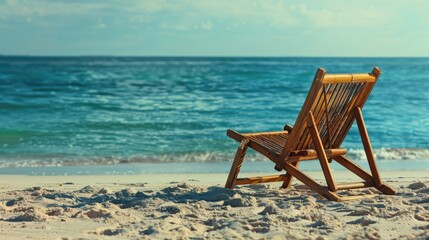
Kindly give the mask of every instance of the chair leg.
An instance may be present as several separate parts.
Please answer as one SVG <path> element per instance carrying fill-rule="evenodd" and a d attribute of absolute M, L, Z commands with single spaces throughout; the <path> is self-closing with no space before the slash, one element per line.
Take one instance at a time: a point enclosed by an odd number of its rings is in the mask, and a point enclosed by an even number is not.
<path fill-rule="evenodd" d="M 373 179 L 371 175 L 359 166 L 344 156 L 340 155 L 341 156 L 335 156 L 333 159 L 341 165 L 361 178 L 366 181 L 373 181 Z"/>
<path fill-rule="evenodd" d="M 337 156 L 333 159 L 343 166 L 361 178 L 366 181 L 371 181 L 375 183 L 374 179 L 373 178 L 370 174 L 360 167 L 344 156 Z M 374 183 L 374 187 L 383 193 L 389 195 L 393 195 L 395 194 L 395 190 L 389 186 L 383 183 L 381 185 L 377 186 L 376 187 Z"/>
<path fill-rule="evenodd" d="M 310 110 L 307 121 L 308 119 L 309 130 L 311 138 L 316 149 L 317 154 L 325 177 L 328 187 L 330 191 L 336 191 L 336 185 L 334 180 L 332 176 L 332 174 L 325 150 L 316 125 L 313 114 Z"/>
<path fill-rule="evenodd" d="M 248 147 L 249 141 L 248 139 L 243 139 L 240 144 L 238 148 L 234 159 L 226 182 L 225 187 L 228 188 L 232 189 L 234 187 L 239 173 Z"/>
<path fill-rule="evenodd" d="M 355 116 L 358 127 L 362 141 L 366 155 L 370 168 L 375 185 L 376 186 L 381 186 L 381 178 L 376 164 L 374 155 L 370 141 L 366 127 L 361 110 L 358 106 L 355 112 Z"/>
<path fill-rule="evenodd" d="M 334 192 L 329 190 L 325 187 L 319 184 L 304 173 L 297 168 L 291 164 L 287 162 L 285 162 L 284 170 L 285 170 L 307 186 L 314 191 L 320 194 L 327 199 L 331 201 L 342 201 L 341 197 L 340 197 Z"/>
<path fill-rule="evenodd" d="M 281 188 L 289 188 L 291 185 L 292 179 L 293 181 L 293 176 L 288 172 L 287 171 L 286 176 L 285 180 L 284 180 L 282 185 Z M 299 161 L 293 163 L 290 165 L 292 165 L 297 168 L 299 164 Z"/>
<path fill-rule="evenodd" d="M 374 187 L 383 193 L 387 195 L 395 195 L 396 191 L 394 189 L 387 185 L 383 183 L 379 186 Z"/>

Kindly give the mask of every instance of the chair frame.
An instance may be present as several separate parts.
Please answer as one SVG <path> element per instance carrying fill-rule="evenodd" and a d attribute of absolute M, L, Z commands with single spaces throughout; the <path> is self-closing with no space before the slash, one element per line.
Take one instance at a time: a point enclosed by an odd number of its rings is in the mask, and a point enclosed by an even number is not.
<path fill-rule="evenodd" d="M 390 195 L 395 194 L 395 190 L 382 182 L 362 113 L 362 108 L 379 76 L 382 70 L 375 66 L 370 74 L 331 74 L 327 75 L 324 69 L 319 68 L 315 76 L 312 86 L 294 127 L 286 125 L 284 131 L 241 134 L 233 130 L 228 130 L 227 135 L 240 143 L 237 150 L 226 182 L 225 187 L 231 189 L 237 185 L 264 183 L 282 181 L 282 188 L 289 188 L 294 177 L 327 199 L 333 201 L 346 201 L 376 195 L 372 194 L 353 196 L 339 196 L 336 191 L 360 188 L 373 187 L 385 194 Z M 339 131 L 333 144 L 334 148 L 327 148 L 324 142 L 331 146 L 331 139 L 328 118 L 326 124 L 325 137 L 322 139 L 316 119 L 311 109 L 316 105 L 316 97 L 323 84 L 331 84 L 343 83 L 363 83 L 361 93 L 355 100 L 352 107 L 347 111 L 344 126 L 338 127 Z M 275 163 L 275 170 L 280 171 L 286 170 L 286 174 L 243 178 L 238 177 L 248 146 L 262 154 Z M 346 157 L 346 149 L 339 147 L 349 131 L 354 119 L 356 121 L 363 145 L 371 173 L 366 171 Z M 301 161 L 319 159 L 327 186 L 323 186 L 301 171 L 298 166 Z M 329 164 L 334 160 L 362 179 L 362 182 L 337 184 L 334 179 Z M 268 148 L 257 141 L 253 141 L 254 137 L 275 136 L 276 141 L 283 137 L 284 145 L 280 155 L 277 147 Z M 297 149 L 298 142 L 303 140 L 300 136 L 307 130 L 310 139 L 304 140 L 312 143 L 313 149 Z M 325 140 L 326 136 L 330 137 L 329 141 Z M 320 102 L 321 96 L 318 96 Z"/>

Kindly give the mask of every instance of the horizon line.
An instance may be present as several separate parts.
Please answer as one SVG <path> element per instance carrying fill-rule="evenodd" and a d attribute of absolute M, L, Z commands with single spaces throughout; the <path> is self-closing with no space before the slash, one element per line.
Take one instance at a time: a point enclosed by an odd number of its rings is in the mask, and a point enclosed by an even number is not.
<path fill-rule="evenodd" d="M 280 56 L 258 55 L 253 56 L 251 55 L 233 55 L 229 56 L 225 55 L 49 55 L 17 54 L 0 54 L 0 57 L 43 57 L 47 58 L 64 57 L 70 58 L 87 57 L 125 57 L 148 58 L 429 58 L 429 56 L 292 56 L 294 55 L 288 56 Z"/>

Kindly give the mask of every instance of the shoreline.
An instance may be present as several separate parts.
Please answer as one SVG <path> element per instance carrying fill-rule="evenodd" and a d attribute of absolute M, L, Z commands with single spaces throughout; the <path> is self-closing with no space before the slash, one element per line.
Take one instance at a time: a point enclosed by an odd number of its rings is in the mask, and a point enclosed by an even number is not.
<path fill-rule="evenodd" d="M 115 174 L 75 175 L 32 175 L 10 174 L 0 174 L 0 184 L 14 184 L 38 182 L 43 183 L 60 183 L 65 180 L 77 183 L 86 184 L 96 184 L 111 183 L 115 181 L 130 183 L 144 182 L 154 184 L 165 184 L 170 182 L 191 181 L 196 181 L 205 185 L 210 184 L 218 184 L 222 185 L 226 180 L 228 172 L 222 173 L 154 173 L 132 174 Z M 385 171 L 381 170 L 380 172 L 382 179 L 386 180 L 407 181 L 411 181 L 417 179 L 429 179 L 428 170 L 422 170 L 390 171 Z M 333 174 L 335 179 L 342 180 L 359 180 L 354 175 L 347 171 L 335 171 Z M 252 172 L 242 172 L 238 177 L 245 177 L 282 174 L 281 173 L 271 172 L 260 172 L 256 173 Z M 324 181 L 324 177 L 322 171 L 307 171 L 306 174 L 317 180 Z M 300 181 L 294 180 L 295 183 Z"/>
<path fill-rule="evenodd" d="M 129 163 L 98 165 L 85 165 L 63 166 L 50 166 L 6 167 L 0 168 L 0 175 L 20 175 L 43 176 L 71 176 L 76 175 L 80 176 L 91 175 L 128 175 L 151 174 L 227 174 L 231 165 L 229 160 L 224 162 L 177 162 L 155 163 Z M 394 171 L 398 172 L 419 171 L 429 171 L 429 160 L 416 160 L 410 161 L 391 160 L 387 161 L 376 161 L 381 172 L 389 172 Z M 266 173 L 270 173 L 267 175 L 274 175 L 279 173 L 273 169 L 274 164 L 268 161 L 247 161 L 243 166 L 241 172 L 246 173 L 253 173 L 257 174 Z M 307 172 L 315 172 L 320 171 L 320 164 L 316 161 L 309 161 L 301 164 L 300 169 Z M 347 170 L 336 162 L 332 162 L 331 167 L 334 171 L 343 172 Z M 368 171 L 369 171 L 368 164 L 364 161 L 357 161 L 355 162 Z"/>

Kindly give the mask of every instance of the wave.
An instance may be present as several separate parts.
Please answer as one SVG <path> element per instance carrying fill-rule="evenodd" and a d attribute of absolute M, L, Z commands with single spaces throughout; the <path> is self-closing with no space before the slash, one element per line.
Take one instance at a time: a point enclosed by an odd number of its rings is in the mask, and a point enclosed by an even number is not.
<path fill-rule="evenodd" d="M 30 157 L 19 158 L 9 157 L 0 157 L 0 168 L 27 167 L 51 167 L 74 166 L 107 165 L 123 164 L 144 163 L 205 163 L 228 162 L 232 161 L 234 154 L 232 153 L 214 152 L 207 152 L 203 153 L 169 154 L 146 156 L 134 156 L 126 158 L 124 157 L 79 157 L 75 158 L 69 157 L 47 157 L 43 158 L 37 157 L 32 158 Z M 405 160 L 409 161 L 416 160 L 425 160 L 429 161 L 429 149 L 405 148 L 382 148 L 373 150 L 377 160 L 384 161 L 392 161 Z M 362 149 L 350 149 L 347 154 L 348 158 L 355 160 L 361 161 L 366 159 L 365 151 Z M 246 161 L 256 162 L 269 161 L 261 155 L 254 153 L 246 154 Z"/>
<path fill-rule="evenodd" d="M 377 160 L 429 160 L 429 149 L 411 148 L 381 148 L 379 149 L 374 149 L 374 153 Z M 366 155 L 364 149 L 350 149 L 347 154 L 350 158 L 360 160 L 366 160 Z"/>

